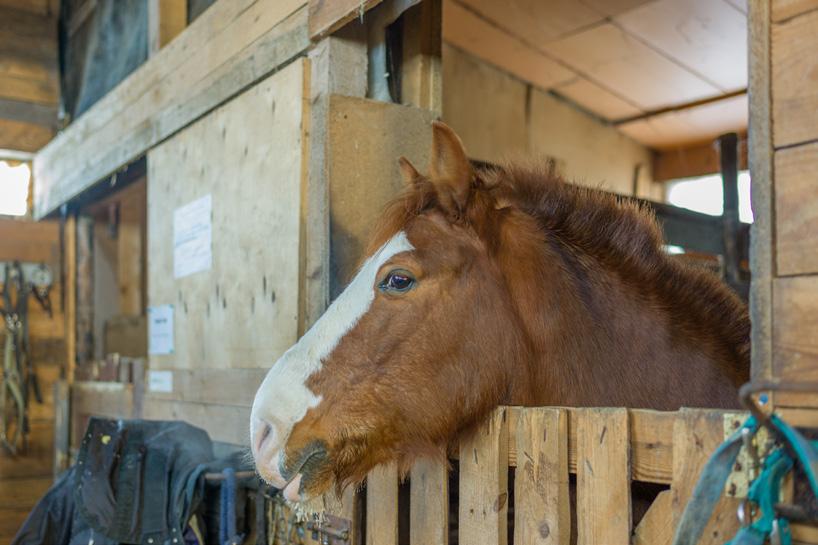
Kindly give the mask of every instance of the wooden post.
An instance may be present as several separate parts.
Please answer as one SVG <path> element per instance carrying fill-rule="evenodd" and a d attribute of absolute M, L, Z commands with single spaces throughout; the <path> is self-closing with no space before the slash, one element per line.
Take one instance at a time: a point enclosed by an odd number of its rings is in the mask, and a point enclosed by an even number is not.
<path fill-rule="evenodd" d="M 117 232 L 117 277 L 119 292 L 119 306 L 121 314 L 132 316 L 141 315 L 143 311 L 142 304 L 143 299 L 142 288 L 142 228 L 138 223 L 126 222 L 122 221 L 119 225 Z"/>
<path fill-rule="evenodd" d="M 421 459 L 416 461 L 411 471 L 410 494 L 410 545 L 447 545 L 449 534 L 449 494 L 447 465 L 443 462 L 431 460 Z"/>
<path fill-rule="evenodd" d="M 770 0 L 755 0 L 748 3 L 749 80 L 748 88 L 749 106 L 748 154 L 752 183 L 752 207 L 755 213 L 751 234 L 750 265 L 752 272 L 750 296 L 750 311 L 752 326 L 751 374 L 753 379 L 771 378 L 773 374 L 772 351 L 772 286 L 773 270 L 775 210 L 773 196 L 773 159 L 771 103 L 771 58 L 770 37 L 771 23 Z"/>
<path fill-rule="evenodd" d="M 397 466 L 393 463 L 385 466 L 378 466 L 369 473 L 367 479 L 367 498 L 366 539 L 367 545 L 398 545 L 398 473 Z"/>
<path fill-rule="evenodd" d="M 579 545 L 591 545 L 605 543 L 629 543 L 631 528 L 630 447 L 628 413 L 626 408 L 612 409 L 583 409 L 579 414 L 577 436 L 577 520 Z"/>
<path fill-rule="evenodd" d="M 179 34 L 187 25 L 187 0 L 148 0 L 148 55 L 152 56 Z"/>
<path fill-rule="evenodd" d="M 461 442 L 459 455 L 460 471 L 459 496 L 459 543 L 466 545 L 485 543 L 507 545 L 508 479 L 508 432 L 506 418 L 507 408 L 501 406 L 482 424 L 473 436 Z"/>
<path fill-rule="evenodd" d="M 93 218 L 86 216 L 78 216 L 76 220 L 76 278 L 75 282 L 76 296 L 76 359 L 77 365 L 84 365 L 91 362 L 94 357 L 94 258 L 93 253 L 94 223 Z"/>
<path fill-rule="evenodd" d="M 568 415 L 564 409 L 539 408 L 523 408 L 517 414 L 516 432 L 517 466 L 515 481 L 514 540 L 516 545 L 568 545 L 571 531 L 568 462 Z"/>
<path fill-rule="evenodd" d="M 69 384 L 73 383 L 77 356 L 76 347 L 76 225 L 76 218 L 73 214 L 64 218 L 62 226 L 63 270 L 62 300 L 65 323 L 64 333 L 65 337 L 66 357 L 63 376 Z"/>
<path fill-rule="evenodd" d="M 728 284 L 737 291 L 741 289 L 740 266 L 740 257 L 737 244 L 737 236 L 739 227 L 738 178 L 738 135 L 734 133 L 727 133 L 718 138 L 722 181 L 723 201 L 722 227 L 724 250 L 725 275 Z"/>
<path fill-rule="evenodd" d="M 441 64 L 442 24 L 442 0 L 425 0 L 410 8 L 403 15 L 403 51 L 401 77 L 401 99 L 403 103 L 432 111 L 439 115 L 442 111 L 442 68 Z"/>
<path fill-rule="evenodd" d="M 71 425 L 70 414 L 70 386 L 66 380 L 59 380 L 54 383 L 53 389 L 54 395 L 54 450 L 53 473 L 55 479 L 70 466 L 70 429 Z"/>

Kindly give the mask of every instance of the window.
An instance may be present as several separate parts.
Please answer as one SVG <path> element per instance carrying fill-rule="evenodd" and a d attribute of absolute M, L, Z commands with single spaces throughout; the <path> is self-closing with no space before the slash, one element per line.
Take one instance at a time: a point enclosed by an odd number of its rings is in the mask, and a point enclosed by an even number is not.
<path fill-rule="evenodd" d="M 5 161 L 0 161 L 0 215 L 24 216 L 27 212 L 28 206 L 28 196 L 30 184 L 31 173 L 29 165 L 24 163 L 14 166 Z"/>
<path fill-rule="evenodd" d="M 706 214 L 718 216 L 723 214 L 723 203 L 722 180 L 719 174 L 672 181 L 667 184 L 667 203 Z M 741 171 L 738 176 L 739 218 L 743 223 L 752 223 L 753 219 L 750 196 L 750 176 L 748 171 Z"/>

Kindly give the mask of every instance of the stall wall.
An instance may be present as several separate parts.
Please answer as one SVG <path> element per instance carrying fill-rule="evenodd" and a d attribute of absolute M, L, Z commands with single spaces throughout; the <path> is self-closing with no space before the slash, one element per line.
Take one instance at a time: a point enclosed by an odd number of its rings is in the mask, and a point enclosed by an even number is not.
<path fill-rule="evenodd" d="M 215 440 L 246 445 L 249 432 L 249 409 L 256 389 L 267 369 L 297 339 L 300 256 L 300 215 L 304 154 L 303 100 L 307 60 L 299 59 L 225 104 L 148 153 L 148 307 L 173 306 L 174 338 L 172 354 L 150 355 L 150 373 L 164 370 L 172 372 L 171 392 L 148 389 L 144 405 L 145 418 L 181 418 L 206 429 Z M 208 196 L 211 200 L 211 264 L 199 272 L 176 278 L 174 268 L 174 215 L 182 206 Z"/>
<path fill-rule="evenodd" d="M 541 90 L 471 56 L 455 47 L 443 44 L 443 119 L 458 132 L 472 158 L 490 162 L 499 162 L 506 159 L 540 157 L 555 160 L 560 171 L 573 182 L 629 195 L 634 194 L 635 178 L 638 196 L 657 199 L 661 198 L 661 188 L 652 182 L 652 154 L 650 150 L 624 135 L 608 124 L 550 93 Z"/>
<path fill-rule="evenodd" d="M 14 458 L 0 448 L 0 543 L 9 543 L 29 511 L 52 482 L 52 454 L 54 423 L 53 383 L 59 376 L 65 361 L 64 322 L 60 281 L 60 264 L 59 225 L 55 222 L 34 222 L 22 220 L 0 219 L 0 261 L 15 260 L 47 263 L 54 275 L 55 284 L 51 292 L 53 316 L 49 317 L 34 300 L 30 300 L 29 315 L 31 354 L 34 359 L 44 400 L 43 404 L 32 403 L 29 414 L 31 429 L 28 451 Z M 0 332 L 0 344 L 4 337 Z"/>

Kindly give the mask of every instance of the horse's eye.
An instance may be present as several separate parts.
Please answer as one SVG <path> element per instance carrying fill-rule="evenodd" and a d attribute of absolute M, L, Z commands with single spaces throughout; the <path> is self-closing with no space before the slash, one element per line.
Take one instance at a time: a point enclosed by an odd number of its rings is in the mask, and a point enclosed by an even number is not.
<path fill-rule="evenodd" d="M 415 282 L 414 278 L 405 271 L 391 271 L 380 284 L 380 288 L 385 291 L 401 292 L 405 292 L 412 288 Z"/>

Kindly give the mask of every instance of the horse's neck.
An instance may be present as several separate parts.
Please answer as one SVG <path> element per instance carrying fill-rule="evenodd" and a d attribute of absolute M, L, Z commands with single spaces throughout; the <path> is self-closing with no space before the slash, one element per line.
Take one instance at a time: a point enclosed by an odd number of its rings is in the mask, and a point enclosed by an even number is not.
<path fill-rule="evenodd" d="M 717 362 L 672 322 L 668 313 L 639 294 L 615 276 L 604 271 L 591 272 L 552 263 L 547 274 L 550 288 L 541 290 L 541 300 L 531 305 L 531 290 L 519 290 L 519 305 L 528 316 L 524 317 L 533 348 L 527 376 L 515 379 L 513 391 L 518 399 L 510 401 L 530 405 L 619 406 L 644 407 L 673 410 L 681 406 L 734 406 L 734 387 Z"/>

